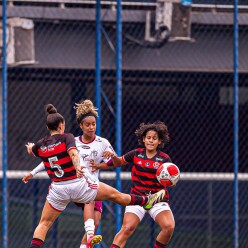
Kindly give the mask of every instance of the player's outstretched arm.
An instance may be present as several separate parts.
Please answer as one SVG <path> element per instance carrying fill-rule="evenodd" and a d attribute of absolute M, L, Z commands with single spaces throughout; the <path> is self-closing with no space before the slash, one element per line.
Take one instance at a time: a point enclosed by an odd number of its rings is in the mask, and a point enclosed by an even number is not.
<path fill-rule="evenodd" d="M 93 159 L 91 160 L 90 161 L 89 166 L 91 167 L 92 171 L 93 172 L 100 169 L 108 169 L 116 167 L 120 167 L 128 163 L 124 161 L 123 162 L 122 157 L 117 157 L 116 153 L 114 153 L 110 151 L 104 151 L 102 157 L 106 159 L 110 159 L 106 162 L 103 162 L 99 164 L 96 164 Z"/>
<path fill-rule="evenodd" d="M 121 157 L 116 156 L 112 156 L 111 160 L 112 160 L 113 165 L 116 167 L 120 167 L 126 164 L 127 163 L 124 163 Z"/>
<path fill-rule="evenodd" d="M 22 180 L 25 184 L 30 180 L 38 173 L 44 170 L 45 170 L 45 166 L 43 162 L 42 162 L 37 166 L 30 172 L 25 175 L 22 179 Z"/>
<path fill-rule="evenodd" d="M 105 158 L 110 158 L 110 160 L 106 163 L 109 165 L 113 164 L 116 167 L 120 167 L 125 164 L 126 164 L 122 159 L 122 158 L 117 156 L 116 153 L 111 152 L 109 151 L 105 151 L 102 156 Z"/>
<path fill-rule="evenodd" d="M 91 161 L 90 159 L 89 166 L 91 167 L 91 171 L 94 172 L 98 170 L 110 169 L 116 167 L 121 167 L 119 166 L 115 166 L 112 160 L 112 157 L 109 161 L 100 163 L 101 164 L 96 164 L 93 159 Z"/>
<path fill-rule="evenodd" d="M 112 165 L 113 166 L 108 166 L 107 163 L 103 162 L 99 164 L 96 164 L 92 158 L 89 162 L 89 167 L 91 167 L 91 171 L 94 172 L 100 169 L 109 169 L 115 167 Z"/>

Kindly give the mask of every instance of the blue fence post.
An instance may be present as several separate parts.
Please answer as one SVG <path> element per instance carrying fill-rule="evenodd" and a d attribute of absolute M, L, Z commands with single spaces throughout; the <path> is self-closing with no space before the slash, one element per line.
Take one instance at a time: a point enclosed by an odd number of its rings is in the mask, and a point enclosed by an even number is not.
<path fill-rule="evenodd" d="M 116 33 L 116 82 L 116 151 L 118 155 L 121 155 L 122 151 L 122 138 L 121 140 L 122 132 L 122 117 L 121 119 L 122 113 L 122 20 L 121 15 L 122 11 L 121 0 L 117 0 L 117 19 L 116 24 L 117 28 Z M 120 231 L 121 225 L 121 217 L 122 219 L 121 210 L 121 206 L 116 204 L 116 232 Z M 122 169 L 118 168 L 116 170 L 116 186 L 117 190 L 121 191 L 122 190 L 120 174 Z"/>
<path fill-rule="evenodd" d="M 97 127 L 96 131 L 97 135 L 101 135 L 101 2 L 102 1 L 98 0 L 96 2 L 96 41 L 95 45 L 96 49 L 95 54 L 95 102 L 97 109 L 98 107 L 98 112 Z M 101 234 L 101 221 L 98 226 L 97 234 Z M 101 245 L 97 245 L 94 247 L 99 248 L 100 246 Z"/>
<path fill-rule="evenodd" d="M 96 47 L 95 56 L 95 102 L 96 106 L 98 109 L 98 114 L 99 118 L 97 120 L 97 128 L 96 132 L 98 136 L 99 135 L 101 134 L 101 4 L 100 0 L 97 0 L 96 3 L 96 36 L 95 49 Z"/>
<path fill-rule="evenodd" d="M 3 11 L 2 18 L 3 37 L 2 58 L 2 138 L 3 142 L 2 151 L 2 161 L 3 181 L 2 183 L 3 187 L 2 191 L 3 196 L 2 219 L 2 235 L 3 237 L 2 242 L 2 246 L 3 248 L 7 248 L 8 246 L 8 209 L 7 192 L 8 188 L 7 171 L 8 167 L 7 162 L 8 164 L 7 153 L 7 56 L 7 51 L 6 53 L 7 47 L 7 0 L 3 0 L 2 3 L 2 13 Z"/>
<path fill-rule="evenodd" d="M 239 117 L 238 113 L 239 109 L 239 100 L 238 96 L 239 84 L 239 74 L 238 70 L 239 64 L 239 56 L 238 51 L 239 43 L 238 38 L 239 40 L 238 31 L 239 27 L 238 22 L 238 0 L 234 0 L 234 15 L 233 13 L 234 19 L 234 47 L 233 51 L 234 57 L 234 89 L 233 94 L 234 104 L 233 108 L 234 120 L 234 248 L 238 248 L 239 244 L 238 240 L 239 238 L 239 225 L 238 221 L 239 217 L 238 213 L 239 209 L 238 192 L 239 194 L 238 186 L 238 182 L 239 160 L 239 134 L 238 136 L 239 130 Z"/>

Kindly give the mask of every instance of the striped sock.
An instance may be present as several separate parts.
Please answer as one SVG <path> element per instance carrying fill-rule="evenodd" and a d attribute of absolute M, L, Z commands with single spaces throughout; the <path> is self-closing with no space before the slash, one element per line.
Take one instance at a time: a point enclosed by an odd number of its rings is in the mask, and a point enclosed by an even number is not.
<path fill-rule="evenodd" d="M 129 205 L 138 205 L 143 206 L 147 203 L 148 199 L 148 197 L 144 196 L 134 195 L 136 194 L 130 194 L 131 198 L 131 203 L 130 201 Z"/>
<path fill-rule="evenodd" d="M 33 238 L 30 245 L 30 248 L 38 248 L 42 247 L 43 241 L 37 238 Z"/>

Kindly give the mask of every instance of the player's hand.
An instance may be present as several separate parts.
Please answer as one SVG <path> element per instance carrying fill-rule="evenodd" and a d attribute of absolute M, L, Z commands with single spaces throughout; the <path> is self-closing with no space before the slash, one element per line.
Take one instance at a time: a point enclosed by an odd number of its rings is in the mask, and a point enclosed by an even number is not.
<path fill-rule="evenodd" d="M 27 182 L 33 178 L 33 177 L 34 176 L 30 173 L 26 174 L 22 179 L 23 183 L 26 183 L 24 184 L 29 183 Z"/>
<path fill-rule="evenodd" d="M 84 166 L 77 166 L 76 171 L 77 177 L 79 178 L 83 177 L 84 173 L 84 169 L 87 167 Z"/>
<path fill-rule="evenodd" d="M 110 151 L 104 151 L 102 155 L 102 157 L 106 158 L 109 159 L 107 158 L 112 158 L 116 156 L 116 154 Z"/>
<path fill-rule="evenodd" d="M 94 160 L 92 158 L 89 162 L 89 166 L 91 167 L 91 171 L 94 172 L 98 170 L 99 168 L 99 164 L 95 164 Z"/>
<path fill-rule="evenodd" d="M 32 148 L 34 145 L 34 143 L 29 142 L 25 145 L 27 149 L 27 152 L 30 154 L 32 154 Z"/>

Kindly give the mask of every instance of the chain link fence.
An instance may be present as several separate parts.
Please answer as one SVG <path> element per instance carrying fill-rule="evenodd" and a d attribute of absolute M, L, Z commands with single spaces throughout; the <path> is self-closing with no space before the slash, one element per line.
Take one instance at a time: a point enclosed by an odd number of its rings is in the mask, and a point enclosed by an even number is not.
<path fill-rule="evenodd" d="M 233 201 L 233 180 L 222 175 L 233 172 L 234 156 L 233 86 L 234 82 L 233 69 L 233 1 L 221 0 L 194 1 L 190 7 L 186 7 L 177 2 L 169 1 L 127 1 L 122 3 L 122 154 L 137 147 L 138 143 L 134 132 L 141 122 L 163 121 L 168 125 L 171 141 L 164 151 L 170 155 L 174 163 L 178 165 L 182 173 L 188 173 L 193 176 L 186 180 L 182 177 L 176 188 L 170 189 L 171 207 L 175 217 L 176 225 L 174 234 L 168 247 L 187 248 L 210 248 L 233 247 L 234 210 Z M 44 123 L 44 106 L 51 102 L 66 119 L 66 131 L 71 132 L 76 136 L 80 135 L 80 130 L 76 122 L 74 103 L 87 98 L 94 100 L 96 91 L 101 91 L 101 135 L 109 140 L 114 148 L 117 142 L 115 133 L 116 113 L 116 9 L 117 3 L 102 1 L 101 12 L 101 89 L 95 87 L 95 52 L 98 45 L 95 41 L 95 1 L 8 1 L 8 38 L 7 43 L 8 79 L 8 170 L 14 173 L 18 171 L 30 171 L 38 164 L 37 160 L 27 155 L 25 144 L 29 141 L 36 141 L 47 133 Z M 50 182 L 48 179 L 36 179 L 24 185 L 17 176 L 8 180 L 8 247 L 28 247 L 34 230 L 38 222 Z M 247 163 L 248 159 L 247 144 L 248 76 L 247 20 L 248 8 L 247 2 L 240 0 L 239 54 L 239 173 L 247 173 Z M 78 247 L 84 232 L 82 211 L 71 203 L 49 232 L 43 247 L 51 248 Z M 126 247 L 152 247 L 160 228 L 147 215 L 127 243 Z M 247 233 L 247 181 L 242 179 L 239 183 L 239 248 L 246 248 L 248 244 Z M 100 247 L 109 247 L 115 235 L 115 205 L 110 202 L 104 202 L 103 216 L 101 226 L 102 242 Z M 216 178 L 197 178 L 194 173 L 214 173 Z M 131 185 L 129 180 L 122 180 L 122 191 L 128 193 Z M 103 175 L 101 180 L 115 187 L 115 180 L 107 180 Z M 121 172 L 129 172 L 131 167 L 123 167 Z"/>

